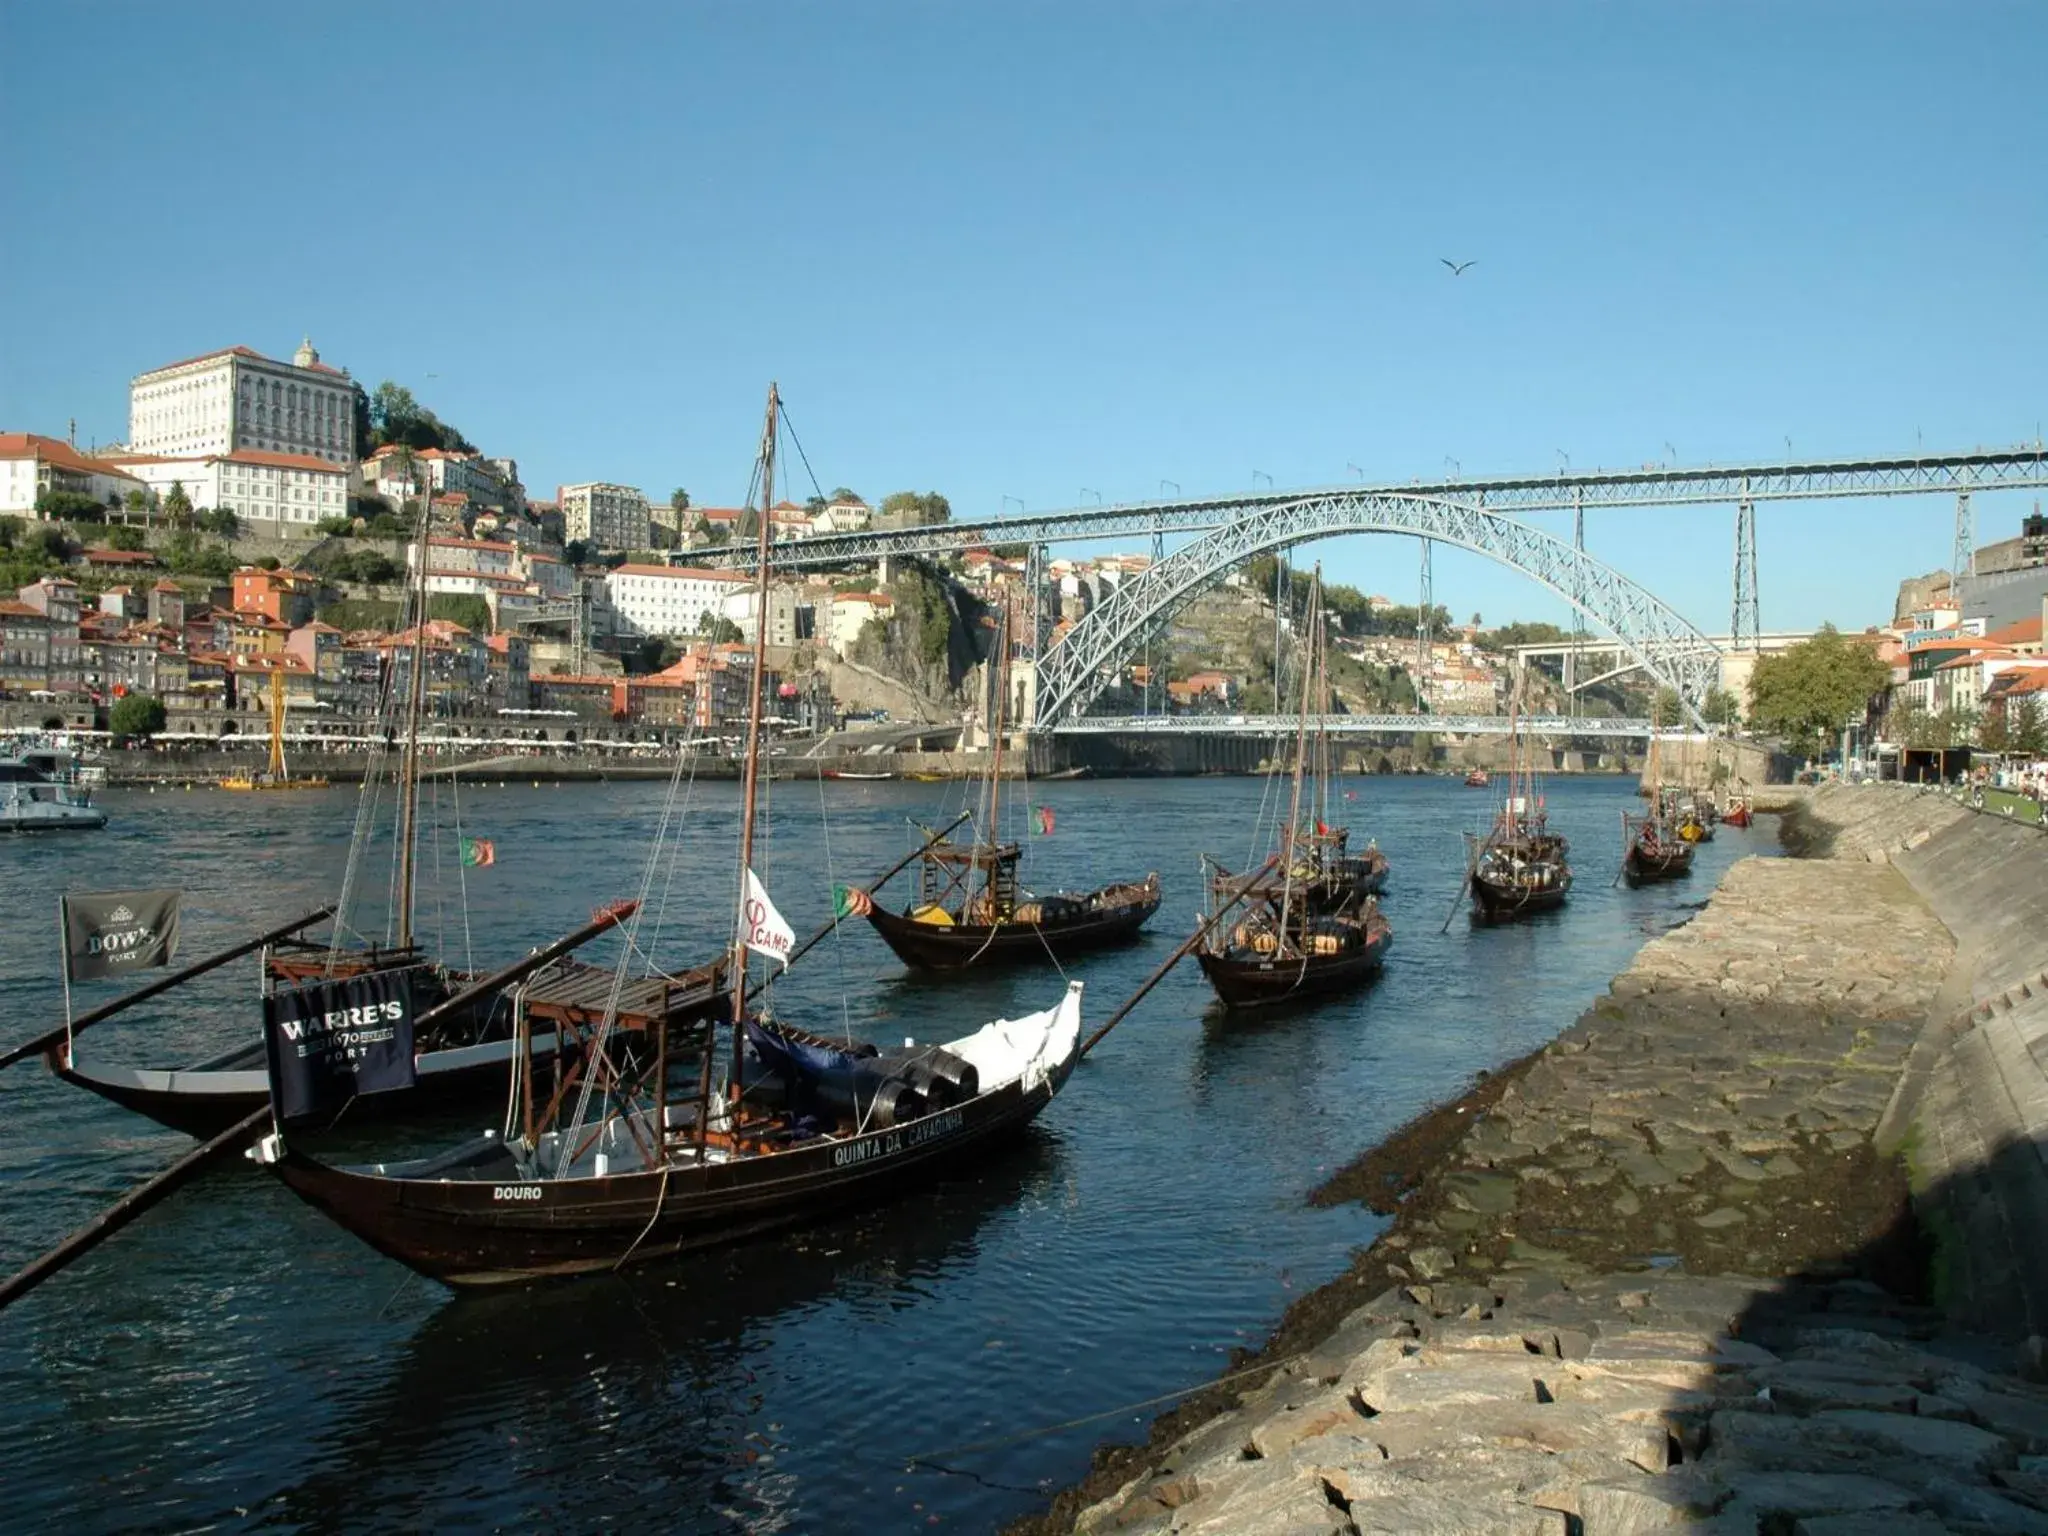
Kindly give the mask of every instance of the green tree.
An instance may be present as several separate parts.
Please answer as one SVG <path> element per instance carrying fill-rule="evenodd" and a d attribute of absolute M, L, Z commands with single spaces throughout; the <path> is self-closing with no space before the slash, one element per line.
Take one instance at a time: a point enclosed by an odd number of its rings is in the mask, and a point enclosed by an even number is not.
<path fill-rule="evenodd" d="M 596 551 L 588 541 L 578 539 L 568 541 L 564 548 L 564 559 L 573 569 L 590 563 Z"/>
<path fill-rule="evenodd" d="M 714 613 L 707 609 L 700 617 L 696 633 L 714 644 L 738 643 L 745 639 L 741 626 L 725 615 Z"/>
<path fill-rule="evenodd" d="M 669 505 L 676 513 L 680 514 L 689 511 L 691 504 L 690 496 L 686 489 L 677 486 L 671 493 L 669 500 Z"/>
<path fill-rule="evenodd" d="M 1702 715 L 1709 725 L 1725 727 L 1735 723 L 1739 715 L 1739 703 L 1734 694 L 1718 686 L 1710 688 L 1702 707 Z"/>
<path fill-rule="evenodd" d="M 919 493 L 902 491 L 886 495 L 879 510 L 883 517 L 897 521 L 903 527 L 929 526 L 948 523 L 951 514 L 950 501 L 938 492 Z"/>
<path fill-rule="evenodd" d="M 190 527 L 193 514 L 193 506 L 181 480 L 174 480 L 163 500 L 163 510 L 167 523 L 174 529 L 186 529 Z"/>
<path fill-rule="evenodd" d="M 98 523 L 104 521 L 106 509 L 99 499 L 83 493 L 59 490 L 46 490 L 36 497 L 34 507 L 38 515 L 49 520 Z"/>
<path fill-rule="evenodd" d="M 2048 710 L 2044 710 L 2039 699 L 2031 695 L 2008 699 L 2005 708 L 2006 729 L 2011 751 L 2038 757 L 2048 753 Z"/>
<path fill-rule="evenodd" d="M 203 510 L 194 515 L 200 529 L 230 540 L 238 538 L 243 530 L 241 520 L 235 512 L 226 507 L 210 510 Z"/>
<path fill-rule="evenodd" d="M 429 618 L 449 621 L 478 634 L 488 634 L 492 631 L 488 602 L 482 597 L 471 594 L 442 593 L 429 595 L 427 611 Z"/>
<path fill-rule="evenodd" d="M 145 547 L 142 531 L 128 525 L 121 525 L 108 528 L 106 543 L 109 549 L 126 552 L 139 552 Z"/>
<path fill-rule="evenodd" d="M 1653 696 L 1650 717 L 1653 728 L 1661 729 L 1679 724 L 1683 718 L 1682 700 L 1675 689 L 1668 687 L 1660 687 Z"/>
<path fill-rule="evenodd" d="M 354 529 L 354 519 L 346 516 L 333 516 L 321 520 L 316 526 L 319 533 L 327 537 L 346 537 L 351 535 Z"/>
<path fill-rule="evenodd" d="M 148 737 L 162 731 L 166 726 L 167 714 L 163 701 L 152 695 L 131 693 L 116 701 L 109 715 L 109 729 L 117 737 Z"/>
<path fill-rule="evenodd" d="M 829 497 L 829 502 L 859 502 L 863 501 L 859 494 L 850 488 L 842 485 L 834 488 Z"/>
<path fill-rule="evenodd" d="M 1749 680 L 1750 720 L 1754 727 L 1816 754 L 1824 751 L 1843 727 L 1865 718 L 1872 700 L 1890 684 L 1890 671 L 1869 646 L 1845 638 L 1829 624 L 1805 642 L 1773 656 L 1760 657 Z"/>
<path fill-rule="evenodd" d="M 126 512 L 131 515 L 138 513 L 147 514 L 149 505 L 148 498 L 142 490 L 136 489 L 126 493 L 124 504 Z"/>
<path fill-rule="evenodd" d="M 651 674 L 662 671 L 679 661 L 682 653 L 673 640 L 666 637 L 648 637 L 642 640 L 635 653 L 639 672 Z"/>

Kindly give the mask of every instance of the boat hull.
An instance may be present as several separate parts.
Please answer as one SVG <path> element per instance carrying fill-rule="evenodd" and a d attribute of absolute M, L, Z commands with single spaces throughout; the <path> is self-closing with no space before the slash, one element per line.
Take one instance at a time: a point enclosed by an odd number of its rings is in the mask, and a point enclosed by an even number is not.
<path fill-rule="evenodd" d="M 1560 883 L 1541 889 L 1504 885 L 1475 876 L 1471 883 L 1471 896 L 1474 916 L 1486 923 L 1502 923 L 1560 909 L 1567 903 L 1572 879 L 1567 871 Z"/>
<path fill-rule="evenodd" d="M 843 1213 L 937 1181 L 997 1151 L 1024 1130 L 1054 1097 L 1072 1069 L 1072 1055 L 1055 1071 L 1028 1086 L 1021 1080 L 891 1129 L 747 1159 L 559 1181 L 524 1181 L 503 1148 L 486 1141 L 462 1177 L 414 1178 L 331 1167 L 286 1146 L 270 1167 L 293 1191 L 379 1251 L 430 1278 L 458 1287 L 489 1287 L 576 1275 L 742 1241 L 780 1228 Z"/>
<path fill-rule="evenodd" d="M 204 1141 L 228 1129 L 271 1102 L 261 1045 L 242 1053 L 252 1064 L 165 1070 L 66 1063 L 55 1049 L 46 1058 L 57 1077 L 168 1127 Z M 480 1044 L 420 1054 L 413 1088 L 354 1099 L 341 1117 L 350 1126 L 410 1113 L 503 1099 L 516 1043 L 509 1037 Z M 555 1036 L 539 1033 L 534 1040 L 535 1061 L 544 1064 L 554 1060 Z"/>
<path fill-rule="evenodd" d="M 1326 956 L 1311 954 L 1300 958 L 1265 960 L 1199 951 L 1196 957 L 1220 1000 L 1228 1009 L 1243 1010 L 1333 995 L 1360 987 L 1381 970 L 1392 936 L 1385 932 L 1356 948 Z"/>
<path fill-rule="evenodd" d="M 1036 963 L 1131 940 L 1158 909 L 1162 898 L 1157 896 L 1106 911 L 1085 913 L 1075 920 L 1040 924 L 962 924 L 943 926 L 918 922 L 877 905 L 866 915 L 878 933 L 903 962 L 919 969 L 954 970 L 1014 964 Z"/>
<path fill-rule="evenodd" d="M 1692 849 L 1690 845 L 1679 844 L 1656 852 L 1647 852 L 1638 845 L 1631 847 L 1624 858 L 1623 876 L 1631 887 L 1688 877 L 1692 868 Z"/>

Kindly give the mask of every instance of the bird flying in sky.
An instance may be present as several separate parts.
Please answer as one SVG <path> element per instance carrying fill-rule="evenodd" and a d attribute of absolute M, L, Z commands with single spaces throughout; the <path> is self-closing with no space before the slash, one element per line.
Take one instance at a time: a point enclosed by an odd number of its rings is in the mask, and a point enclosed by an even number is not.
<path fill-rule="evenodd" d="M 1447 258 L 1440 258 L 1441 262 L 1451 270 L 1454 276 L 1461 275 L 1465 269 L 1476 263 L 1476 259 L 1466 261 L 1462 263 L 1455 263 Z"/>

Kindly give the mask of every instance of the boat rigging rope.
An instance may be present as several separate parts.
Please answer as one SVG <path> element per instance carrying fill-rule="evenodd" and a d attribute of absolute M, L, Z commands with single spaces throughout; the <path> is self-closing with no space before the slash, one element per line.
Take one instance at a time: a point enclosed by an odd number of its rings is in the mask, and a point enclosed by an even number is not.
<path fill-rule="evenodd" d="M 833 905 L 832 929 L 834 961 L 839 980 L 838 997 L 842 1019 L 842 1033 L 849 1048 L 853 1045 L 845 970 L 841 915 L 838 911 L 835 894 Z M 822 765 L 818 764 L 815 771 L 815 781 L 818 789 L 821 836 L 826 865 L 827 891 L 837 893 L 835 862 L 830 839 L 830 828 Z"/>

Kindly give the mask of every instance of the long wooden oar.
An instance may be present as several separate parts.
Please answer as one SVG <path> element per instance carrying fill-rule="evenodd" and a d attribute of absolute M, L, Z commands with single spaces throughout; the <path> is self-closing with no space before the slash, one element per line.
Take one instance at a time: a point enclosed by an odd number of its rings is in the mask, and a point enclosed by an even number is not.
<path fill-rule="evenodd" d="M 1243 878 L 1231 899 L 1208 915 L 1198 927 L 1082 1045 L 1078 1055 L 1085 1058 L 1180 961 L 1231 911 L 1248 895 L 1256 884 L 1279 861 L 1276 854 L 1257 870 Z"/>
<path fill-rule="evenodd" d="M 335 908 L 326 905 L 309 914 L 165 976 L 74 1019 L 68 1027 L 58 1027 L 0 1054 L 0 1069 L 39 1054 L 74 1034 L 229 962 L 300 931 L 331 916 Z"/>
<path fill-rule="evenodd" d="M 273 1112 L 267 1104 L 118 1198 L 110 1207 L 63 1239 L 59 1244 L 0 1283 L 0 1309 L 19 1298 L 155 1206 L 211 1164 L 249 1144 L 260 1133 Z M 481 996 L 509 985 L 627 919 L 637 907 L 637 902 L 622 902 L 560 940 L 533 952 L 419 1015 L 414 1028 L 430 1025 L 462 1009 Z"/>
<path fill-rule="evenodd" d="M 1447 932 L 1460 907 L 1465 899 L 1476 873 L 1476 859 L 1468 845 L 1467 854 L 1467 867 L 1463 882 L 1440 930 L 1440 936 Z"/>
<path fill-rule="evenodd" d="M 929 834 L 923 843 L 909 852 L 862 888 L 871 895 L 969 819 L 971 813 L 963 810 L 954 820 L 938 831 Z M 811 934 L 792 951 L 784 970 L 833 933 L 846 919 L 836 915 Z M 747 994 L 750 999 L 758 987 L 750 987 Z"/>

